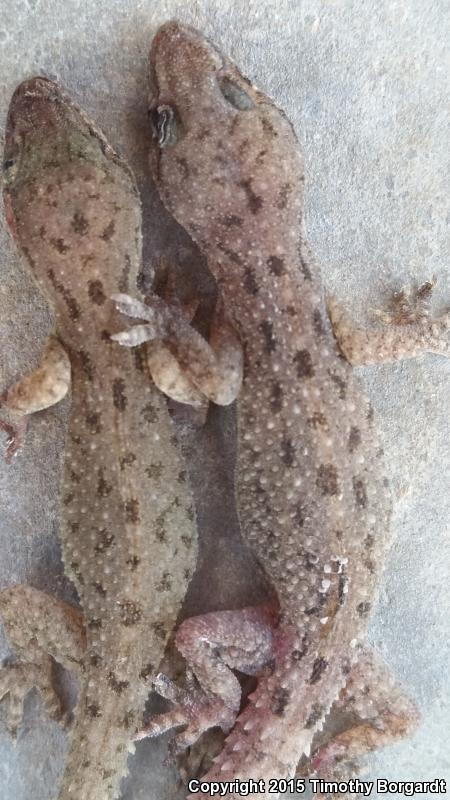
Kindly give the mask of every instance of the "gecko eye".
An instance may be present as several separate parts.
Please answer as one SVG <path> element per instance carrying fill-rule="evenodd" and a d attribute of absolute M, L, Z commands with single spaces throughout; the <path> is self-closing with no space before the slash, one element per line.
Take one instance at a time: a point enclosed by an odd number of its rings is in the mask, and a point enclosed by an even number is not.
<path fill-rule="evenodd" d="M 149 110 L 149 116 L 152 128 L 154 140 L 156 139 L 160 148 L 168 146 L 172 146 L 176 144 L 179 138 L 180 132 L 180 126 L 176 116 L 175 110 L 169 105 L 161 105 Z"/>
<path fill-rule="evenodd" d="M 239 110 L 251 110 L 255 105 L 251 97 L 235 82 L 225 75 L 219 82 L 220 89 L 225 99 L 234 107 Z"/>
<path fill-rule="evenodd" d="M 5 172 L 11 168 L 14 164 L 14 159 L 6 159 L 3 163 L 3 171 Z"/>

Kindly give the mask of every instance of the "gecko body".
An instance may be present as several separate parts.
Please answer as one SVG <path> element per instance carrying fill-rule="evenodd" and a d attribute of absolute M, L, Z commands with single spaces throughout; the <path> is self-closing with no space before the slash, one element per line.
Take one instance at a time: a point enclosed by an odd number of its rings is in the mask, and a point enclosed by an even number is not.
<path fill-rule="evenodd" d="M 89 120 L 55 84 L 41 77 L 20 84 L 12 99 L 6 129 L 5 162 L 5 205 L 14 236 L 36 281 L 55 311 L 56 330 L 47 349 L 42 368 L 6 393 L 6 406 L 21 415 L 47 406 L 64 395 L 71 372 L 71 411 L 66 443 L 59 526 L 65 569 L 79 592 L 84 618 L 70 623 L 70 636 L 65 636 L 63 612 L 55 622 L 53 603 L 35 590 L 13 587 L 0 595 L 2 615 L 13 643 L 17 643 L 24 670 L 38 667 L 44 683 L 45 648 L 61 662 L 78 670 L 80 695 L 70 736 L 70 747 L 58 797 L 62 800 L 111 800 L 117 797 L 135 732 L 139 728 L 151 681 L 178 613 L 196 559 L 193 514 L 185 473 L 165 403 L 151 382 L 143 353 L 122 350 L 109 337 L 117 329 L 116 312 L 108 297 L 116 290 L 134 287 L 141 258 L 141 217 L 139 197 L 131 172 Z M 33 591 L 40 606 L 49 607 L 45 625 L 38 624 L 38 610 L 33 607 Z M 76 656 L 59 652 L 75 640 L 79 643 Z M 6 667 L 0 674 L 4 694 L 11 686 Z"/>
<path fill-rule="evenodd" d="M 242 532 L 276 588 L 280 607 L 274 670 L 262 679 L 228 739 L 213 772 L 213 778 L 291 776 L 302 753 L 308 753 L 314 733 L 345 684 L 365 632 L 387 545 L 389 495 L 370 407 L 353 380 L 351 368 L 340 355 L 327 316 L 319 277 L 307 250 L 303 233 L 303 164 L 295 133 L 288 119 L 199 33 L 175 24 L 159 30 L 151 52 L 155 125 L 166 138 L 162 147 L 153 146 L 150 158 L 152 173 L 165 205 L 199 244 L 218 283 L 222 297 L 244 345 L 244 380 L 239 399 L 239 437 L 236 486 Z"/>
<path fill-rule="evenodd" d="M 331 770 L 341 758 L 352 757 L 414 730 L 418 718 L 415 706 L 393 684 L 383 663 L 362 647 L 389 540 L 390 494 L 370 404 L 356 383 L 344 352 L 352 350 L 353 362 L 387 360 L 428 350 L 449 355 L 449 316 L 433 321 L 420 311 L 420 290 L 416 311 L 406 303 L 398 325 L 358 338 L 362 350 L 352 349 L 349 323 L 335 308 L 331 318 L 341 323 L 339 332 L 332 329 L 319 273 L 306 244 L 303 214 L 304 169 L 296 135 L 289 120 L 264 93 L 255 88 L 223 54 L 198 31 L 172 21 L 157 32 L 150 53 L 150 116 L 154 131 L 149 157 L 152 175 L 164 204 L 200 247 L 217 282 L 224 307 L 241 340 L 244 353 L 244 379 L 238 399 L 238 447 L 236 490 L 242 532 L 275 588 L 279 604 L 278 621 L 271 633 L 263 614 L 256 621 L 249 610 L 219 613 L 183 622 L 177 637 L 179 648 L 188 657 L 205 692 L 196 721 L 188 707 L 150 725 L 146 732 L 154 735 L 171 724 L 188 726 L 177 738 L 182 745 L 190 744 L 208 726 L 219 723 L 230 735 L 205 780 L 265 779 L 268 797 L 268 779 L 294 775 L 299 759 L 309 755 L 313 739 L 333 704 L 340 702 L 360 720 L 316 753 L 311 769 Z M 119 296 L 118 308 L 148 322 L 116 337 L 129 346 L 145 340 L 161 338 L 207 397 L 199 347 L 178 315 L 149 300 L 150 310 Z M 228 667 L 250 672 L 251 655 L 260 672 L 258 686 L 239 715 L 239 688 Z"/>

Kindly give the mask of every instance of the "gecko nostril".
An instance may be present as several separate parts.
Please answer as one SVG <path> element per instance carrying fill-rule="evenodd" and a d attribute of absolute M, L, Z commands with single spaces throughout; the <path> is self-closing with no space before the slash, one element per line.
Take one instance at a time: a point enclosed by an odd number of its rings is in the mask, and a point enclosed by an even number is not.
<path fill-rule="evenodd" d="M 164 104 L 149 109 L 148 113 L 152 129 L 154 139 L 156 139 L 160 148 L 168 146 L 172 146 L 176 144 L 180 137 L 180 124 L 177 118 L 176 112 L 172 106 Z"/>

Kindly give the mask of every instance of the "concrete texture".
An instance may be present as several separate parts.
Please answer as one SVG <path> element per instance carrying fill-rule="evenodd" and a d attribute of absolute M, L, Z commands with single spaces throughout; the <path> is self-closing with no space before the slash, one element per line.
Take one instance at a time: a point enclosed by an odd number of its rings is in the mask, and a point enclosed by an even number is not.
<path fill-rule="evenodd" d="M 310 241 L 328 287 L 367 325 L 372 308 L 382 306 L 390 288 L 436 276 L 435 309 L 450 303 L 448 222 L 450 217 L 448 114 L 450 13 L 447 0 L 304 0 L 149 1 L 139 0 L 3 0 L 0 12 L 0 130 L 4 125 L 9 98 L 18 82 L 38 72 L 60 81 L 106 132 L 112 143 L 125 154 L 137 174 L 145 206 L 146 270 L 143 282 L 148 284 L 161 254 L 180 265 L 188 291 L 196 288 L 198 256 L 192 243 L 164 212 L 148 180 L 145 163 L 146 113 L 145 71 L 148 46 L 157 25 L 174 16 L 201 28 L 285 109 L 296 127 L 306 160 L 306 216 Z M 377 411 L 395 496 L 394 540 L 370 636 L 423 709 L 422 724 L 414 738 L 386 749 L 370 759 L 369 776 L 421 780 L 450 777 L 448 741 L 450 706 L 449 650 L 450 508 L 450 363 L 435 355 L 417 361 L 357 371 Z M 58 544 L 58 481 L 68 402 L 35 418 L 24 449 L 10 467 L 1 464 L 0 586 L 24 581 L 69 599 L 75 596 L 62 572 Z M 183 437 L 191 459 L 202 541 L 199 569 L 187 599 L 184 614 L 239 605 L 265 595 L 264 584 L 240 543 L 232 497 L 233 411 L 213 410 L 198 436 L 188 427 Z M 50 314 L 20 262 L 2 220 L 0 229 L 1 389 L 34 364 L 50 322 Z M 45 716 L 36 697 L 30 696 L 16 746 L 12 746 L 0 717 L 0 797 L 4 800 L 48 800 L 55 797 L 55 784 L 63 765 L 66 737 Z M 123 784 L 123 800 L 182 797 L 174 769 L 163 766 L 164 742 L 142 743 L 130 763 L 130 776 Z M 61 676 L 68 698 L 74 694 L 71 681 Z M 209 285 L 202 277 L 200 285 L 208 305 Z M 8 655 L 7 642 L 2 638 L 0 655 Z"/>

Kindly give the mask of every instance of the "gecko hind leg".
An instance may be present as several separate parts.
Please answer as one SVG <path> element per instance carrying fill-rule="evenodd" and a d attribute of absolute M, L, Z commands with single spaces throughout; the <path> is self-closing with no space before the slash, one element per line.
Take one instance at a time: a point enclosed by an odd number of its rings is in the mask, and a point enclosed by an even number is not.
<path fill-rule="evenodd" d="M 0 592 L 0 615 L 16 657 L 16 662 L 2 666 L 0 670 L 0 701 L 7 698 L 6 725 L 15 738 L 23 716 L 23 704 L 30 690 L 35 688 L 39 691 L 45 708 L 50 717 L 57 720 L 63 719 L 62 707 L 53 679 L 53 658 L 68 669 L 80 672 L 85 648 L 85 633 L 81 614 L 71 606 L 31 587 L 18 585 Z"/>
<path fill-rule="evenodd" d="M 227 405 L 233 402 L 239 392 L 242 383 L 243 369 L 243 350 L 238 335 L 227 318 L 221 300 L 217 304 L 211 326 L 209 343 L 194 329 L 178 307 L 168 305 L 155 294 L 147 296 L 147 305 L 126 295 L 121 294 L 112 296 L 119 311 L 126 315 L 145 320 L 144 324 L 137 325 L 129 330 L 114 334 L 111 338 L 124 346 L 133 347 L 145 341 L 161 341 L 167 346 L 178 365 L 179 370 L 201 395 L 219 405 Z M 170 397 L 170 386 L 163 389 Z"/>
<path fill-rule="evenodd" d="M 176 636 L 176 646 L 188 662 L 198 682 L 200 687 L 189 691 L 181 690 L 164 676 L 158 676 L 155 687 L 161 695 L 177 704 L 175 709 L 152 719 L 149 725 L 137 735 L 139 739 L 160 734 L 174 727 L 184 725 L 185 729 L 175 737 L 174 750 L 179 753 L 195 742 L 203 732 L 213 727 L 221 727 L 225 733 L 229 732 L 239 712 L 241 697 L 240 683 L 231 670 L 236 669 L 248 675 L 255 675 L 272 660 L 274 643 L 273 639 L 276 615 L 273 609 L 267 606 L 258 606 L 239 610 L 214 612 L 185 620 L 181 625 Z"/>
<path fill-rule="evenodd" d="M 351 670 L 347 683 L 334 707 L 344 712 L 351 721 L 345 729 L 333 736 L 330 740 L 313 751 L 310 762 L 313 771 L 325 779 L 336 780 L 344 780 L 357 771 L 359 759 L 369 752 L 411 735 L 415 731 L 420 719 L 417 707 L 396 681 L 382 658 L 369 648 L 365 648 L 362 654 Z"/>
<path fill-rule="evenodd" d="M 383 325 L 367 330 L 357 328 L 350 317 L 332 296 L 327 297 L 328 310 L 335 337 L 342 353 L 349 363 L 355 366 L 374 364 L 415 357 L 426 352 L 450 357 L 450 312 L 448 311 L 436 318 L 430 317 L 428 305 L 435 284 L 435 280 L 426 282 L 415 289 L 403 289 L 393 294 L 387 310 L 374 312 Z"/>
<path fill-rule="evenodd" d="M 30 415 L 57 403 L 67 394 L 70 384 L 71 371 L 69 357 L 56 336 L 52 334 L 48 337 L 41 355 L 39 363 L 35 370 L 23 377 L 1 395 L 1 405 L 8 409 L 17 420 L 15 425 L 0 419 L 0 429 L 6 432 L 9 438 L 5 458 L 9 462 L 19 448 L 24 439 Z"/>

